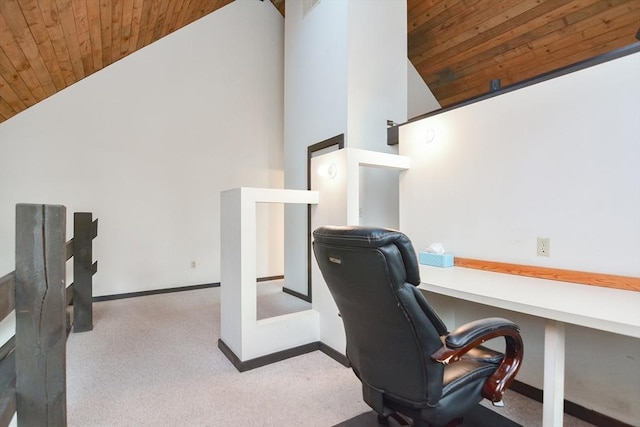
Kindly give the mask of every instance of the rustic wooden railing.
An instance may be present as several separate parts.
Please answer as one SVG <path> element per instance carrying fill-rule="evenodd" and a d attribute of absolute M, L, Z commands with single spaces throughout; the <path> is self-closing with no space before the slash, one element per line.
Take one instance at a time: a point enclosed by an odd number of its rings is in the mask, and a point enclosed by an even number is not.
<path fill-rule="evenodd" d="M 0 426 L 6 426 L 17 412 L 18 427 L 45 426 L 66 426 L 66 338 L 72 323 L 74 332 L 92 330 L 92 277 L 97 270 L 97 263 L 92 263 L 92 239 L 97 236 L 97 220 L 92 221 L 92 213 L 74 213 L 74 237 L 66 242 L 66 207 L 57 205 L 17 204 L 16 209 L 16 239 L 15 270 L 0 279 L 0 321 L 15 309 L 16 325 L 15 335 L 0 348 Z M 74 283 L 66 288 L 66 261 L 73 256 Z M 73 322 L 66 308 L 73 303 Z"/>

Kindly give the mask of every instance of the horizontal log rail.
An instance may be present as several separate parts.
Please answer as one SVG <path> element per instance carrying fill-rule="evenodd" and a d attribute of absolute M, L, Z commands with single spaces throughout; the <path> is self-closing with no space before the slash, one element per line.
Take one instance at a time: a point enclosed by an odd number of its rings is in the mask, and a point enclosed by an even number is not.
<path fill-rule="evenodd" d="M 13 271 L 0 278 L 0 320 L 4 319 L 8 315 L 14 310 L 15 304 L 15 275 Z"/>
<path fill-rule="evenodd" d="M 13 337 L 0 348 L 0 426 L 8 426 L 16 410 L 15 381 L 15 337 Z"/>
<path fill-rule="evenodd" d="M 0 321 L 15 311 L 16 325 L 16 334 L 0 348 L 0 425 L 8 425 L 16 412 L 19 426 L 66 426 L 66 338 L 72 324 L 67 306 L 73 303 L 74 309 L 73 331 L 77 332 L 92 330 L 92 276 L 97 272 L 97 262 L 92 263 L 92 241 L 97 235 L 98 221 L 92 221 L 92 213 L 74 213 L 74 238 L 65 242 L 66 226 L 66 207 L 54 205 L 17 204 L 16 209 L 16 270 L 0 278 Z M 74 282 L 66 288 L 66 262 L 73 256 Z"/>
<path fill-rule="evenodd" d="M 74 240 L 72 237 L 72 239 L 65 243 L 65 259 L 68 260 L 73 257 L 74 253 Z"/>
<path fill-rule="evenodd" d="M 640 277 L 635 277 L 589 272 L 525 265 L 456 257 L 454 261 L 455 266 L 524 276 L 575 283 L 619 289 L 635 291 L 640 291 Z"/>

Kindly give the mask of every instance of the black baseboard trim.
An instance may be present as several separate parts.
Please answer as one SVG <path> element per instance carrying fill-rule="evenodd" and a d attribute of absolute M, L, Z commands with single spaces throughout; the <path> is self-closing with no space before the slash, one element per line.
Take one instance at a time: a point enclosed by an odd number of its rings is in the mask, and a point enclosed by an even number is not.
<path fill-rule="evenodd" d="M 205 284 L 193 285 L 152 290 L 110 295 L 100 296 L 94 296 L 92 299 L 93 302 L 99 302 L 130 298 L 145 296 L 187 291 L 210 288 L 220 287 L 220 282 L 214 282 Z M 263 282 L 283 279 L 284 275 L 261 277 L 256 279 L 257 282 Z"/>
<path fill-rule="evenodd" d="M 283 287 L 283 292 L 305 301 L 311 303 L 311 297 L 307 295 L 302 294 L 296 291 Z"/>
<path fill-rule="evenodd" d="M 273 276 L 269 276 L 258 278 L 257 277 L 257 282 L 263 282 L 276 280 L 280 280 L 284 279 L 284 275 L 277 275 Z"/>
<path fill-rule="evenodd" d="M 339 363 L 346 367 L 351 367 L 350 363 L 347 357 L 338 351 L 329 346 L 322 342 L 319 342 L 319 350 Z"/>
<path fill-rule="evenodd" d="M 596 426 L 617 427 L 634 427 L 630 425 L 572 402 L 565 399 L 564 402 L 564 413 Z M 543 390 L 537 388 L 521 382 L 515 379 L 509 388 L 509 389 L 531 399 L 542 402 L 544 393 Z"/>
<path fill-rule="evenodd" d="M 314 342 L 289 349 L 266 355 L 245 361 L 241 361 L 229 347 L 224 343 L 222 339 L 218 339 L 218 347 L 239 372 L 243 372 L 254 369 L 294 357 L 315 351 L 319 349 L 319 342 Z"/>
<path fill-rule="evenodd" d="M 543 402 L 543 392 L 542 390 L 521 382 L 517 380 L 514 380 L 509 387 L 509 389 L 531 399 L 539 402 Z"/>
<path fill-rule="evenodd" d="M 130 298 L 145 296 L 155 295 L 202 289 L 208 288 L 219 287 L 221 283 L 218 282 L 212 283 L 169 288 L 145 291 L 99 296 L 94 296 L 92 299 L 93 302 L 99 302 Z"/>

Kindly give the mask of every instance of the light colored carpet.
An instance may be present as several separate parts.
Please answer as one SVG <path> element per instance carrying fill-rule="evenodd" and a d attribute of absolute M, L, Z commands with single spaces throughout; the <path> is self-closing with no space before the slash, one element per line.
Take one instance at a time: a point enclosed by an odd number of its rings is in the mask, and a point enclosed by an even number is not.
<path fill-rule="evenodd" d="M 68 374 L 68 423 L 72 426 L 329 426 L 368 410 L 361 399 L 359 382 L 350 371 L 319 351 L 239 374 L 217 347 L 219 335 L 219 289 L 200 290 L 96 303 L 94 307 L 94 331 L 70 335 L 68 342 L 67 370 Z M 258 288 L 273 296 L 273 288 L 260 283 Z M 272 308 L 259 303 L 259 311 L 273 312 Z M 282 299 L 296 299 L 280 292 Z"/>
<path fill-rule="evenodd" d="M 217 347 L 219 335 L 219 288 L 207 289 L 94 303 L 94 331 L 70 335 L 67 344 L 67 387 L 68 423 L 70 427 L 109 426 L 331 426 L 370 410 L 362 400 L 360 384 L 351 371 L 318 351 L 239 374 Z M 277 282 L 259 284 L 258 318 L 304 309 L 309 305 L 280 291 L 282 284 Z M 498 410 L 524 426 L 541 425 L 541 405 L 513 393 L 505 397 L 507 408 Z M 568 419 L 567 426 L 587 426 Z"/>

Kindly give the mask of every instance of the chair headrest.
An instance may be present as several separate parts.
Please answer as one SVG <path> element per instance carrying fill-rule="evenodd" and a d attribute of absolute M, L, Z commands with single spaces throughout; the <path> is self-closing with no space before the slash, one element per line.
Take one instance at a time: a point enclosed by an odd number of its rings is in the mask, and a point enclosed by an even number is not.
<path fill-rule="evenodd" d="M 385 228 L 366 226 L 334 226 L 328 225 L 317 228 L 313 233 L 314 240 L 319 243 L 336 246 L 367 248 L 375 249 L 389 245 L 395 245 L 401 253 L 406 272 L 406 282 L 416 285 L 420 283 L 418 264 L 415 251 L 409 238 L 401 232 L 396 230 Z"/>

